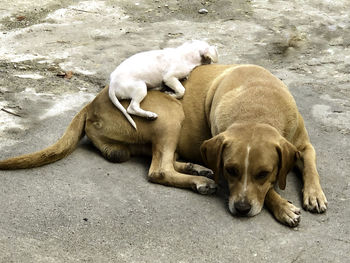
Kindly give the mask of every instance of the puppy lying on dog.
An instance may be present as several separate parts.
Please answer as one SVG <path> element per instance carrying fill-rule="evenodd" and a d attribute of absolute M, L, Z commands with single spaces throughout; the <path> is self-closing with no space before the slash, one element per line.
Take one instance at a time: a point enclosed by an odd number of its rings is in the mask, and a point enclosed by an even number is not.
<path fill-rule="evenodd" d="M 179 79 L 187 77 L 194 67 L 206 63 L 217 62 L 218 57 L 216 48 L 203 41 L 195 40 L 196 41 L 187 42 L 176 48 L 168 48 L 161 50 L 153 50 L 136 54 L 127 59 L 123 62 L 112 72 L 110 77 L 109 96 L 114 105 L 122 112 L 134 128 L 137 126 L 129 114 L 131 114 L 150 119 L 157 119 L 157 114 L 150 111 L 146 111 L 140 108 L 140 102 L 144 99 L 147 94 L 147 88 L 158 88 L 163 82 L 171 89 L 175 92 L 173 96 L 179 99 L 183 97 L 185 90 Z M 118 99 L 131 99 L 131 102 L 127 110 L 121 105 Z"/>

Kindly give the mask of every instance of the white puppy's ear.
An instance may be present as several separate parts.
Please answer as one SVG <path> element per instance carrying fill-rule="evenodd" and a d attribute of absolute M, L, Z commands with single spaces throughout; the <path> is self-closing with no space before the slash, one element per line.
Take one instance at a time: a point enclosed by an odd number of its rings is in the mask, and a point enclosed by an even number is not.
<path fill-rule="evenodd" d="M 201 56 L 205 59 L 203 60 L 210 60 L 210 63 L 217 63 L 218 61 L 218 55 L 217 48 L 214 46 L 210 46 L 206 48 L 201 52 Z"/>

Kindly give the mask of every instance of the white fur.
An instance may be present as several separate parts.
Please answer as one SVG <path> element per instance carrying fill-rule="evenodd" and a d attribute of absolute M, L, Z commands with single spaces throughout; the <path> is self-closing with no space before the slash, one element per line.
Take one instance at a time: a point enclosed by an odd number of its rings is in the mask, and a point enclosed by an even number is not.
<path fill-rule="evenodd" d="M 192 70 L 197 66 L 202 64 L 203 58 L 212 62 L 217 62 L 218 57 L 216 48 L 203 41 L 195 40 L 190 42 L 187 42 L 176 48 L 168 48 L 161 50 L 156 50 L 138 53 L 125 60 L 112 72 L 110 77 L 109 96 L 114 105 L 122 112 L 136 130 L 136 125 L 129 114 L 131 114 L 152 119 L 157 118 L 157 114 L 149 111 L 145 111 L 140 108 L 140 103 L 147 94 L 147 89 L 158 88 L 163 82 L 176 93 L 172 95 L 178 99 L 183 97 L 185 90 L 179 79 L 187 77 Z M 127 110 L 121 105 L 118 99 L 132 99 Z"/>
<path fill-rule="evenodd" d="M 251 147 L 248 144 L 247 148 L 247 152 L 245 160 L 245 164 L 244 177 L 244 185 L 243 187 L 244 195 L 247 189 L 247 183 L 248 173 L 249 159 L 249 155 Z"/>

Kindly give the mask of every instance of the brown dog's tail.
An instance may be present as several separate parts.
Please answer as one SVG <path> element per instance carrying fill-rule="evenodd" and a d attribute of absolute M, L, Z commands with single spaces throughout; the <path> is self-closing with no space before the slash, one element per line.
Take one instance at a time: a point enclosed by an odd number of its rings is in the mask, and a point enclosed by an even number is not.
<path fill-rule="evenodd" d="M 40 151 L 11 158 L 6 160 L 0 161 L 0 170 L 9 170 L 29 168 L 36 167 L 51 163 L 61 159 L 73 152 L 81 138 L 83 137 L 85 133 L 84 131 L 86 118 L 87 106 L 85 106 L 74 118 L 70 124 L 61 138 L 54 144 Z"/>

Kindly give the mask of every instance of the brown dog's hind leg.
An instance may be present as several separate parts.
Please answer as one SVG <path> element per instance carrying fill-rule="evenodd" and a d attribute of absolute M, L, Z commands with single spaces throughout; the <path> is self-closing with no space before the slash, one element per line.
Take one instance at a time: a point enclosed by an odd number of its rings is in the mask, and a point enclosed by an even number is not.
<path fill-rule="evenodd" d="M 127 161 L 130 159 L 130 152 L 127 146 L 120 144 L 114 144 L 112 145 L 105 145 L 103 155 L 108 161 L 116 163 L 119 163 Z"/>
<path fill-rule="evenodd" d="M 107 143 L 94 140 L 93 143 L 100 151 L 104 157 L 106 159 L 111 162 L 115 163 L 119 163 L 124 162 L 129 160 L 131 155 L 128 146 L 122 143 L 115 143 L 111 144 L 111 143 L 107 144 Z"/>
<path fill-rule="evenodd" d="M 174 163 L 174 157 L 179 135 L 180 126 L 172 127 L 171 128 L 169 124 L 169 132 L 164 131 L 162 136 L 157 138 L 157 140 L 153 143 L 152 148 L 152 162 L 149 171 L 148 177 L 149 181 L 169 186 L 184 188 L 191 188 L 197 191 L 202 194 L 210 194 L 216 191 L 216 185 L 214 181 L 210 179 L 203 176 L 197 176 L 180 173 L 175 170 Z"/>
<path fill-rule="evenodd" d="M 302 172 L 304 185 L 303 188 L 303 208 L 308 211 L 322 213 L 326 211 L 327 207 L 327 200 L 323 191 L 320 184 L 319 175 L 316 168 L 316 155 L 313 147 L 310 143 L 305 146 L 301 152 L 301 158 L 303 162 L 303 167 Z"/>

